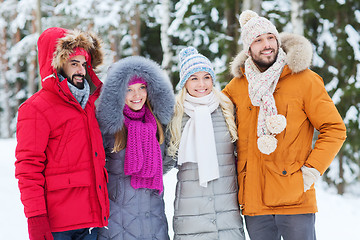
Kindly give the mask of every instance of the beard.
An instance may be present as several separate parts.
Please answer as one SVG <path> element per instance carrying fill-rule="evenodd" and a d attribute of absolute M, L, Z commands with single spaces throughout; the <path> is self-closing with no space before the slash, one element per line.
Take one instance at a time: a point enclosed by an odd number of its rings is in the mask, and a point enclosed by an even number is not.
<path fill-rule="evenodd" d="M 68 77 L 68 81 L 73 85 L 79 89 L 84 89 L 84 86 L 85 76 L 81 74 L 76 74 L 72 75 L 72 76 L 70 81 Z M 74 77 L 80 77 L 84 80 L 81 82 L 76 82 L 75 84 L 74 80 Z"/>
<path fill-rule="evenodd" d="M 253 61 L 256 65 L 261 71 L 265 71 L 275 63 L 277 59 L 278 54 L 278 50 L 272 48 L 270 49 L 266 49 L 262 51 L 266 51 L 271 50 L 275 53 L 275 55 L 267 57 L 265 59 L 260 57 L 260 53 L 257 55 L 253 54 L 250 50 L 250 55 Z"/>
<path fill-rule="evenodd" d="M 60 73 L 64 78 L 66 78 L 69 83 L 71 83 L 71 84 L 79 89 L 84 89 L 84 86 L 85 76 L 81 74 L 75 74 L 71 76 L 71 77 L 66 74 L 65 73 L 65 72 L 61 70 Z M 84 80 L 81 82 L 76 82 L 75 84 L 74 80 L 74 77 L 80 77 Z"/>

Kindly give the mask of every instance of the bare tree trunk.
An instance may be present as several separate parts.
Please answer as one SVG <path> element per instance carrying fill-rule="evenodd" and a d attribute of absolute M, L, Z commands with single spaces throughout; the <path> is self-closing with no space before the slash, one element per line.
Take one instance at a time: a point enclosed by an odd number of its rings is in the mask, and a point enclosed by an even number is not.
<path fill-rule="evenodd" d="M 339 162 L 339 179 L 342 181 L 335 186 L 337 186 L 338 194 L 342 195 L 343 194 L 345 193 L 345 184 L 346 184 L 344 176 L 344 165 L 346 164 L 344 160 L 343 153 L 342 149 L 341 149 L 338 154 Z M 337 11 L 336 14 L 334 23 L 335 23 L 337 29 L 340 29 L 343 25 L 345 20 L 342 15 L 340 11 Z M 340 82 L 346 82 L 346 81 L 340 72 L 337 75 L 337 76 Z M 340 31 L 336 31 L 336 35 L 337 39 L 339 39 L 343 37 L 343 36 Z M 338 69 L 342 69 L 341 65 L 343 64 L 342 62 L 338 61 L 336 63 Z"/>
<path fill-rule="evenodd" d="M 36 4 L 36 30 L 38 34 L 39 37 L 42 32 L 42 24 L 41 20 L 42 16 L 41 7 L 41 0 L 37 0 Z M 35 56 L 37 63 L 37 70 L 39 78 L 38 79 L 38 89 L 41 89 L 41 80 L 39 66 L 38 61 L 37 54 Z M 37 53 L 36 44 L 35 46 L 35 52 Z"/>
<path fill-rule="evenodd" d="M 161 5 L 162 3 L 162 8 L 163 12 L 161 14 L 161 20 L 162 18 L 161 25 L 161 42 L 163 53 L 162 68 L 166 71 L 168 76 L 171 77 L 171 73 L 172 73 L 171 69 L 171 65 L 173 54 L 171 50 L 171 40 L 168 34 L 168 30 L 170 25 L 170 1 L 168 0 L 162 0 Z M 174 87 L 174 83 L 172 80 L 173 85 Z"/>
<path fill-rule="evenodd" d="M 37 31 L 39 35 L 41 34 L 42 30 L 42 24 L 41 20 L 42 16 L 41 9 L 41 0 L 37 0 L 36 13 L 37 27 Z"/>
<path fill-rule="evenodd" d="M 343 195 L 345 192 L 345 184 L 344 173 L 344 169 L 343 165 L 344 165 L 343 159 L 343 155 L 342 152 L 339 152 L 338 156 L 339 158 L 339 178 L 341 181 L 341 182 L 337 184 L 337 190 L 339 195 Z"/>
<path fill-rule="evenodd" d="M 291 20 L 293 27 L 293 32 L 297 34 L 304 35 L 304 30 L 303 11 L 303 0 L 291 0 Z"/>
<path fill-rule="evenodd" d="M 140 47 L 141 29 L 141 21 L 140 16 L 139 5 L 137 4 L 135 4 L 134 8 L 134 12 L 130 22 L 130 32 L 132 43 L 132 48 L 133 52 L 132 55 L 140 55 L 140 51 L 141 51 Z"/>
<path fill-rule="evenodd" d="M 261 4 L 262 6 L 262 0 L 244 0 L 243 3 L 242 7 L 242 11 L 248 10 L 252 10 L 259 14 L 260 16 L 261 12 L 261 8 L 262 10 Z"/>
<path fill-rule="evenodd" d="M 121 57 L 122 52 L 121 49 L 120 44 L 121 38 L 120 34 L 117 30 L 112 28 L 109 32 L 109 34 L 110 48 L 114 54 L 113 59 L 114 62 L 118 61 Z"/>
<path fill-rule="evenodd" d="M 226 0 L 225 5 L 225 16 L 227 23 L 226 31 L 226 35 L 230 37 L 232 40 L 229 44 L 228 49 L 230 50 L 227 52 L 228 58 L 229 59 L 231 59 L 238 52 L 239 44 L 238 46 L 240 24 L 239 23 L 237 14 L 241 13 L 240 12 L 240 1 L 238 0 Z"/>
<path fill-rule="evenodd" d="M 33 48 L 32 53 L 30 57 L 32 58 L 29 68 L 28 88 L 28 97 L 32 96 L 35 92 L 36 90 L 36 86 L 37 68 L 37 61 L 36 48 L 36 44 Z M 34 9 L 33 13 L 34 21 L 32 21 L 32 33 L 37 33 L 37 26 L 36 28 L 37 21 L 35 21 L 37 17 L 36 12 Z"/>
<path fill-rule="evenodd" d="M 13 46 L 21 40 L 21 32 L 19 28 L 18 28 L 16 33 L 13 39 Z M 16 93 L 17 93 L 22 90 L 23 86 L 21 82 L 17 80 L 16 83 L 15 89 Z M 16 73 L 20 73 L 21 71 L 21 67 L 18 61 L 17 63 L 16 61 L 15 65 L 15 69 Z M 17 98 L 19 99 L 16 99 L 16 104 L 15 108 L 17 109 L 20 105 L 21 103 L 21 99 Z"/>
<path fill-rule="evenodd" d="M 0 80 L 0 89 L 2 89 L 1 103 L 3 110 L 2 118 L 0 118 L 1 123 L 5 124 L 6 125 L 1 128 L 0 135 L 1 137 L 5 137 L 7 138 L 11 137 L 11 131 L 10 127 L 11 123 L 10 110 L 9 98 L 10 92 L 8 80 L 6 74 L 9 69 L 9 64 L 8 60 L 6 56 L 7 46 L 6 48 L 7 36 L 6 26 L 5 26 L 0 30 L 2 30 L 0 34 L 0 73 L 1 71 Z"/>
<path fill-rule="evenodd" d="M 3 135 L 6 138 L 10 138 L 12 134 L 11 133 L 11 115 L 10 98 L 10 87 L 8 82 L 7 79 L 4 79 L 4 85 L 3 85 L 5 97 L 4 95 L 4 114 L 3 123 L 5 123 L 5 131 Z"/>

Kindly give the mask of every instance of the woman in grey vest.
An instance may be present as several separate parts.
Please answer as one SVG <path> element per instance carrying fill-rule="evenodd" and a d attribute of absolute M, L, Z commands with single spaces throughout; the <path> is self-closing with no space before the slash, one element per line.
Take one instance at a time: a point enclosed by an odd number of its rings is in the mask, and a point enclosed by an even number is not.
<path fill-rule="evenodd" d="M 173 223 L 174 233 L 174 240 L 197 240 L 201 239 L 226 240 L 245 240 L 242 220 L 237 199 L 238 190 L 236 168 L 236 159 L 234 153 L 234 142 L 238 139 L 234 117 L 233 105 L 227 97 L 213 87 L 215 80 L 215 74 L 209 60 L 192 47 L 187 47 L 180 52 L 180 62 L 181 66 L 179 87 L 181 89 L 176 98 L 175 112 L 167 130 L 167 137 L 171 139 L 167 151 L 168 155 L 165 164 L 165 169 L 174 164 L 178 169 Z"/>

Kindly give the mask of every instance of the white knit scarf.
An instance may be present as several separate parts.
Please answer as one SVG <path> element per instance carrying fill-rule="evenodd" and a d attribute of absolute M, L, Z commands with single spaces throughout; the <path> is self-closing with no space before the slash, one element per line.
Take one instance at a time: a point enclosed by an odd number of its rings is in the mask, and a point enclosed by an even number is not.
<path fill-rule="evenodd" d="M 198 163 L 199 182 L 200 186 L 207 187 L 207 183 L 212 180 L 219 178 L 219 169 L 216 149 L 214 131 L 211 117 L 211 113 L 217 109 L 219 105 L 219 101 L 212 91 L 209 95 L 199 98 L 193 97 L 188 94 L 186 94 L 184 105 L 184 111 L 190 117 L 184 127 L 179 147 L 178 156 L 178 164 L 180 165 L 186 162 Z"/>
<path fill-rule="evenodd" d="M 274 64 L 264 72 L 261 72 L 250 57 L 245 61 L 245 74 L 249 84 L 248 88 L 250 100 L 254 106 L 260 106 L 257 129 L 258 141 L 258 147 L 261 152 L 265 154 L 269 154 L 275 150 L 277 145 L 277 141 L 274 135 L 283 131 L 286 126 L 286 120 L 284 116 L 277 114 L 277 110 L 273 94 L 277 85 L 279 79 L 285 65 L 286 55 L 284 51 L 280 48 L 279 49 L 278 55 Z"/>

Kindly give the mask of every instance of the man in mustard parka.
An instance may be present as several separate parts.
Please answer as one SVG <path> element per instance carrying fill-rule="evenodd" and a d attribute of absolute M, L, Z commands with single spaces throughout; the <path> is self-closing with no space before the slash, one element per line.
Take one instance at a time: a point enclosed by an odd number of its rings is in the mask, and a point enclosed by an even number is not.
<path fill-rule="evenodd" d="M 309 69 L 312 58 L 312 47 L 309 41 L 300 35 L 279 33 L 273 24 L 267 19 L 259 16 L 254 12 L 247 10 L 240 15 L 241 31 L 241 37 L 244 48 L 236 57 L 231 65 L 231 70 L 234 77 L 223 91 L 233 102 L 236 106 L 236 115 L 239 139 L 237 148 L 238 152 L 238 159 L 239 203 L 242 207 L 249 235 L 252 240 L 280 240 L 281 236 L 286 240 L 316 240 L 315 227 L 315 215 L 317 208 L 314 183 L 327 169 L 341 147 L 346 137 L 346 129 L 342 119 L 335 106 L 325 89 L 322 78 Z M 316 141 L 312 146 L 314 128 L 320 132 Z"/>

